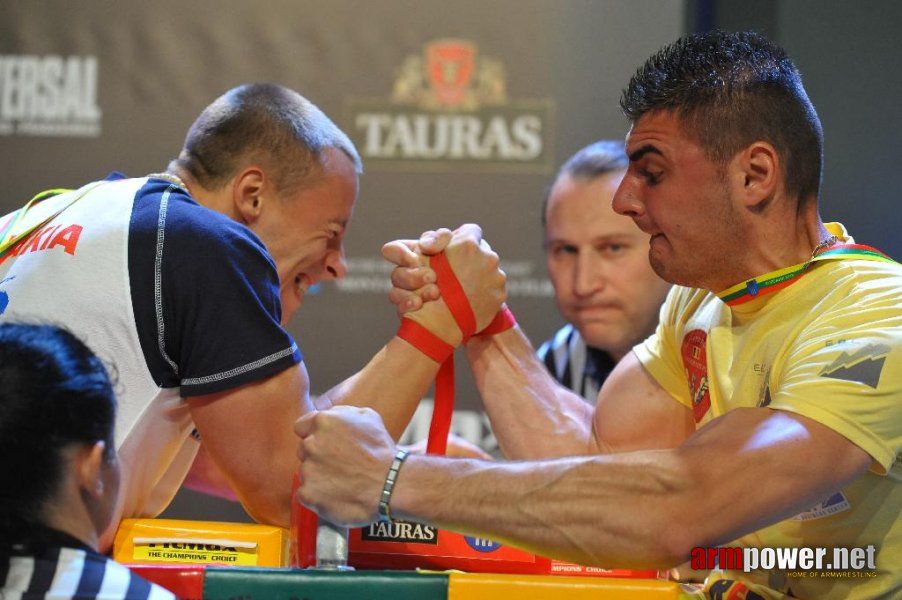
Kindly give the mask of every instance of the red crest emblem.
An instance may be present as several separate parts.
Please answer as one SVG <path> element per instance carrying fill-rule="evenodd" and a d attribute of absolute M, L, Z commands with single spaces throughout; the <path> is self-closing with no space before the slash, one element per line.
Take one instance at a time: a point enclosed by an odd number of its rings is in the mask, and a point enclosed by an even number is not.
<path fill-rule="evenodd" d="M 696 423 L 700 422 L 710 408 L 710 397 L 706 355 L 706 347 L 707 335 L 705 331 L 696 329 L 689 332 L 684 336 L 681 348 L 681 352 L 684 368 L 688 379 L 690 396 L 692 400 L 694 418 Z"/>
<path fill-rule="evenodd" d="M 468 41 L 453 39 L 445 39 L 429 43 L 425 48 L 427 71 L 435 93 L 435 97 L 439 104 L 450 106 L 462 103 L 475 70 L 476 46 Z"/>

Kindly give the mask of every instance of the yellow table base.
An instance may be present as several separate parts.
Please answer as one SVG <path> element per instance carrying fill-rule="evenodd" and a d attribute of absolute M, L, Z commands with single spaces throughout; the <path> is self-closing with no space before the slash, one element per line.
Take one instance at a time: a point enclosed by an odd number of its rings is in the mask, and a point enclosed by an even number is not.
<path fill-rule="evenodd" d="M 667 599 L 682 600 L 695 597 L 689 594 L 676 582 L 654 580 L 582 577 L 451 573 L 449 579 L 448 600 L 496 600 L 500 598 L 515 598 L 519 600 L 548 600 L 558 598 L 570 600 L 663 600 Z"/>

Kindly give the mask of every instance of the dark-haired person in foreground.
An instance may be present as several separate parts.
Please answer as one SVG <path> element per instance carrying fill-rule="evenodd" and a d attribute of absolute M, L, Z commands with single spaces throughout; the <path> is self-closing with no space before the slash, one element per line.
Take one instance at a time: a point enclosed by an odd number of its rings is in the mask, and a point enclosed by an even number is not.
<path fill-rule="evenodd" d="M 0 598 L 166 600 L 175 597 L 169 592 L 148 582 L 97 551 L 99 536 L 112 518 L 120 481 L 120 470 L 113 441 L 116 401 L 109 377 L 101 361 L 79 340 L 67 331 L 54 326 L 0 323 L 0 522 Z"/>
<path fill-rule="evenodd" d="M 648 234 L 640 230 L 629 217 L 616 214 L 611 207 L 613 196 L 625 173 L 628 163 L 622 141 L 600 140 L 580 149 L 561 166 L 543 202 L 542 217 L 547 270 L 554 289 L 557 307 L 568 322 L 538 348 L 538 357 L 556 379 L 594 405 L 599 389 L 618 361 L 655 330 L 660 307 L 670 286 L 655 274 L 647 260 Z"/>
<path fill-rule="evenodd" d="M 632 125 L 625 142 L 631 165 L 613 200 L 615 211 L 631 216 L 650 236 L 649 260 L 660 277 L 676 284 L 665 302 L 657 332 L 620 361 L 602 388 L 596 410 L 552 382 L 517 329 L 467 343 L 467 351 L 500 445 L 508 457 L 542 461 L 492 462 L 400 455 L 372 411 L 339 407 L 300 419 L 298 425 L 303 478 L 300 499 L 333 521 L 360 525 L 384 513 L 489 538 L 576 562 L 615 568 L 670 568 L 720 547 L 805 550 L 813 558 L 822 549 L 827 556 L 821 565 L 753 565 L 712 573 L 705 585 L 712 598 L 840 600 L 902 597 L 902 266 L 872 248 L 856 245 L 839 223 L 822 223 L 818 210 L 823 130 L 796 68 L 783 50 L 758 34 L 711 32 L 686 36 L 653 55 L 628 83 L 621 104 Z M 862 556 L 858 571 L 833 563 L 834 547 Z M 417 264 L 408 245 L 395 246 L 397 264 Z M 406 289 L 420 287 L 401 270 L 392 277 Z M 413 298 L 392 293 L 403 308 L 417 305 Z M 393 460 L 401 463 L 396 479 L 385 479 Z M 423 250 L 428 254 L 442 247 L 428 242 Z"/>
<path fill-rule="evenodd" d="M 123 470 L 122 495 L 99 548 L 107 550 L 121 518 L 154 517 L 166 508 L 184 480 L 201 446 L 214 468 L 193 471 L 195 487 L 220 489 L 211 474 L 220 474 L 251 516 L 259 522 L 288 527 L 290 519 L 292 478 L 298 467 L 293 422 L 313 408 L 309 395 L 309 380 L 299 345 L 284 328 L 314 283 L 343 277 L 346 271 L 343 243 L 357 196 L 361 160 L 351 141 L 321 110 L 295 91 L 273 84 L 246 84 L 228 91 L 204 109 L 189 129 L 181 152 L 164 172 L 131 178 L 115 175 L 51 197 L 0 220 L 1 246 L 13 242 L 0 257 L 0 319 L 49 321 L 66 325 L 117 372 L 121 387 L 115 439 Z M 394 436 L 400 436 L 439 369 L 437 364 L 395 336 L 359 372 L 319 397 L 320 406 L 342 403 L 371 406 L 379 411 Z M 504 286 L 497 256 L 480 243 L 478 227 L 468 227 L 447 253 L 474 305 L 477 321 L 483 328 L 500 308 Z M 434 329 L 442 327 L 444 314 L 439 305 L 413 317 Z"/>

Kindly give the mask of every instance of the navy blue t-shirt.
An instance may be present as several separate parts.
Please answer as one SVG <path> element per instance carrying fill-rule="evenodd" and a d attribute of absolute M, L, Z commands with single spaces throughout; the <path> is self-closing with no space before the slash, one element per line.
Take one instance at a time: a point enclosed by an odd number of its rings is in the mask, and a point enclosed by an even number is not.
<path fill-rule="evenodd" d="M 164 180 L 151 178 L 136 194 L 129 229 L 128 261 L 132 300 L 138 334 L 146 362 L 154 380 L 162 387 L 180 386 L 183 397 L 219 392 L 274 375 L 303 359 L 294 339 L 280 326 L 281 310 L 278 274 L 274 263 L 260 239 L 247 228 L 222 214 L 199 205 L 184 189 Z"/>

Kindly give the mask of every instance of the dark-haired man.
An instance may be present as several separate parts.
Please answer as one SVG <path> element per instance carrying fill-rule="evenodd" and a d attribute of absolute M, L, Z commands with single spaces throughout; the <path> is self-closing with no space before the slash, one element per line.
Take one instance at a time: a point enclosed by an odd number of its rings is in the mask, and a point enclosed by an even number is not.
<path fill-rule="evenodd" d="M 391 514 L 505 542 L 577 562 L 615 567 L 671 567 L 720 546 L 769 549 L 798 548 L 798 554 L 829 556 L 820 563 L 748 564 L 711 576 L 707 585 L 713 597 L 778 598 L 891 598 L 902 594 L 902 465 L 902 267 L 870 247 L 855 245 L 841 225 L 822 223 L 817 207 L 822 151 L 822 129 L 795 67 L 783 50 L 758 34 L 711 32 L 684 37 L 653 55 L 630 81 L 621 103 L 632 125 L 625 144 L 631 164 L 614 198 L 615 211 L 628 215 L 650 236 L 649 259 L 659 276 L 678 285 L 667 298 L 656 334 L 622 359 L 601 390 L 596 410 L 549 383 L 517 329 L 468 343 L 467 350 L 496 433 L 508 456 L 551 460 L 503 463 L 412 456 L 384 482 L 396 450 L 372 413 L 362 409 L 340 409 L 306 417 L 297 424 L 306 479 L 300 497 L 329 518 L 350 524 L 373 520 L 388 487 Z M 855 573 L 826 573 L 848 566 L 833 562 L 835 547 L 860 557 Z M 410 290 L 417 286 L 402 269 L 394 280 Z M 413 257 L 396 247 L 398 264 L 415 264 Z M 333 495 L 336 480 L 351 494 Z M 440 244 L 420 247 L 428 255 L 441 248 Z"/>
<path fill-rule="evenodd" d="M 64 323 L 115 369 L 121 394 L 115 439 L 123 467 L 123 490 L 113 519 L 99 545 L 107 549 L 121 517 L 155 516 L 167 506 L 188 472 L 202 439 L 204 449 L 251 516 L 262 522 L 289 526 L 291 478 L 298 468 L 292 423 L 311 408 L 307 373 L 297 344 L 282 326 L 298 308 L 311 284 L 345 275 L 343 242 L 358 192 L 361 159 L 348 137 L 319 109 L 295 91 L 273 84 L 247 84 L 229 91 L 206 107 L 188 131 L 183 150 L 166 172 L 130 179 L 117 176 L 48 198 L 3 219 L 4 253 L 0 269 L 3 317 Z M 364 404 L 377 408 L 394 434 L 399 436 L 439 367 L 395 337 L 358 373 L 322 396 L 318 402 Z M 503 295 L 503 275 L 497 269 L 497 256 L 480 246 L 478 227 L 465 229 L 449 256 L 472 298 L 477 321 L 485 325 L 497 311 Z M 417 318 L 439 330 L 444 315 L 438 306 Z M 458 250 L 478 259 L 459 264 Z M 473 277 L 481 269 L 495 272 L 495 277 Z"/>

